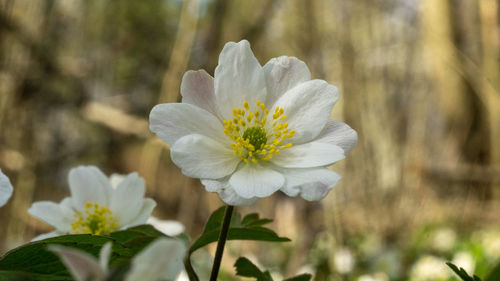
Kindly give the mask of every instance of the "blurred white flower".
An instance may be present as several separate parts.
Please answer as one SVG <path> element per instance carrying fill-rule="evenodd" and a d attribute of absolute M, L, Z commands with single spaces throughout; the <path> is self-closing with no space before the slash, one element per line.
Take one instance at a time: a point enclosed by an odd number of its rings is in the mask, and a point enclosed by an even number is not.
<path fill-rule="evenodd" d="M 491 230 L 487 230 L 474 234 L 475 238 L 479 240 L 484 250 L 484 252 L 487 258 L 492 261 L 495 261 L 500 258 L 500 233 L 499 231 Z"/>
<path fill-rule="evenodd" d="M 328 119 L 331 111 L 338 98 L 337 88 L 322 80 L 311 80 L 311 74 L 305 63 L 293 57 L 280 57 L 271 59 L 263 68 L 253 54 L 248 41 L 244 40 L 237 43 L 229 42 L 224 46 L 213 78 L 204 71 L 188 71 L 183 77 L 181 87 L 182 103 L 161 104 L 154 107 L 150 115 L 150 129 L 171 146 L 171 158 L 187 177 L 200 178 L 208 192 L 217 192 L 223 201 L 231 205 L 248 205 L 279 190 L 290 196 L 300 195 L 307 200 L 318 200 L 324 197 L 339 180 L 340 176 L 326 167 L 344 158 L 357 142 L 357 133 L 344 123 Z"/>
<path fill-rule="evenodd" d="M 389 281 L 389 277 L 384 273 L 382 272 L 378 272 L 372 275 L 362 275 L 358 277 L 357 281 Z"/>
<path fill-rule="evenodd" d="M 2 173 L 1 169 L 0 172 L 0 207 L 5 205 L 10 198 L 13 192 L 13 187 L 8 177 Z"/>
<path fill-rule="evenodd" d="M 185 228 L 183 224 L 177 221 L 173 220 L 161 220 L 157 218 L 153 217 L 150 217 L 147 221 L 147 223 L 151 225 L 156 228 L 156 229 L 169 236 L 176 236 L 184 232 Z"/>
<path fill-rule="evenodd" d="M 434 281 L 447 280 L 451 275 L 451 271 L 446 264 L 446 260 L 438 257 L 428 255 L 420 258 L 418 260 L 413 266 L 410 272 L 410 281 Z"/>
<path fill-rule="evenodd" d="M 468 252 L 457 252 L 454 256 L 452 262 L 454 264 L 460 268 L 460 267 L 466 270 L 469 274 L 473 274 L 475 270 L 476 264 L 476 262 L 473 256 Z"/>
<path fill-rule="evenodd" d="M 355 261 L 355 259 L 351 251 L 347 248 L 341 248 L 335 251 L 334 250 L 333 261 L 334 267 L 336 271 L 342 274 L 346 274 L 350 272 L 354 269 Z"/>
<path fill-rule="evenodd" d="M 144 180 L 135 173 L 131 173 L 116 185 L 112 184 L 109 178 L 104 175 L 98 168 L 91 166 L 81 166 L 71 170 L 69 174 L 69 184 L 71 196 L 64 199 L 58 204 L 50 201 L 34 202 L 28 211 L 32 215 L 55 227 L 55 231 L 38 236 L 33 240 L 38 240 L 64 234 L 89 234 L 104 235 L 128 227 L 144 224 L 150 216 L 153 209 L 156 205 L 155 201 L 149 198 L 144 198 L 145 190 Z"/>
<path fill-rule="evenodd" d="M 184 243 L 178 239 L 159 238 L 153 242 L 141 252 L 132 259 L 130 270 L 126 275 L 124 281 L 152 281 L 163 280 L 172 281 L 176 279 L 183 268 L 183 260 L 186 250 Z M 111 241 L 102 246 L 98 260 L 88 253 L 72 248 L 56 245 L 49 245 L 49 249 L 58 255 L 73 276 L 78 281 L 102 281 L 106 280 L 110 273 L 108 268 L 112 247 Z"/>
<path fill-rule="evenodd" d="M 431 246 L 432 248 L 437 250 L 443 252 L 449 251 L 454 247 L 457 236 L 454 230 L 450 228 L 446 227 L 443 227 L 438 229 L 434 232 L 433 233 L 430 240 Z"/>

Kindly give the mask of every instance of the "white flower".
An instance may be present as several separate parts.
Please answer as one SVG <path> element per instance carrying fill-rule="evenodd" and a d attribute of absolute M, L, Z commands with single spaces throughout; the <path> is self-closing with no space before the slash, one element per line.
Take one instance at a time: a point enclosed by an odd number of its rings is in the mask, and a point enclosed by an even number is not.
<path fill-rule="evenodd" d="M 430 240 L 432 248 L 442 252 L 450 251 L 454 246 L 457 239 L 456 234 L 454 230 L 448 227 L 442 227 L 435 231 L 432 235 Z"/>
<path fill-rule="evenodd" d="M 164 234 L 170 236 L 176 236 L 184 232 L 185 228 L 183 224 L 177 221 L 173 220 L 161 220 L 157 218 L 153 217 L 150 217 L 147 221 L 147 223 L 151 225 Z"/>
<path fill-rule="evenodd" d="M 125 228 L 146 223 L 156 205 L 155 201 L 149 198 L 144 198 L 145 190 L 144 180 L 135 173 L 128 174 L 119 184 L 114 186 L 110 181 L 98 168 L 91 166 L 81 166 L 71 170 L 69 174 L 69 184 L 71 196 L 64 199 L 58 204 L 50 201 L 34 202 L 28 211 L 32 215 L 55 227 L 56 231 L 38 236 L 35 240 L 43 239 L 64 234 L 81 234 L 86 233 L 102 235 Z"/>
<path fill-rule="evenodd" d="M 152 243 L 132 259 L 130 271 L 126 274 L 125 281 L 140 281 L 175 280 L 183 268 L 183 260 L 186 250 L 184 243 L 176 239 L 159 238 Z M 49 249 L 58 255 L 77 281 L 104 281 L 110 274 L 108 267 L 112 246 L 111 242 L 107 242 L 102 248 L 98 260 L 89 254 L 80 250 L 56 245 L 50 245 Z"/>
<path fill-rule="evenodd" d="M 336 271 L 342 274 L 346 274 L 350 272 L 354 269 L 355 262 L 356 262 L 354 257 L 351 251 L 347 248 L 342 248 L 340 249 L 339 249 L 334 252 L 333 261 L 334 267 Z"/>
<path fill-rule="evenodd" d="M 454 264 L 460 268 L 464 268 L 463 269 L 470 274 L 473 274 L 475 270 L 476 264 L 476 262 L 473 256 L 468 252 L 459 252 L 454 255 L 452 262 Z"/>
<path fill-rule="evenodd" d="M 451 271 L 446 264 L 446 260 L 438 257 L 428 255 L 420 258 L 413 266 L 410 273 L 410 281 L 433 281 L 446 280 L 451 277 Z"/>
<path fill-rule="evenodd" d="M 13 192 L 13 187 L 8 177 L 3 174 L 1 170 L 0 171 L 0 207 L 5 205 L 10 198 Z"/>
<path fill-rule="evenodd" d="M 311 80 L 310 72 L 305 63 L 293 57 L 280 57 L 271 59 L 263 68 L 252 53 L 248 41 L 244 40 L 238 43 L 230 42 L 225 45 L 220 55 L 214 78 L 202 70 L 187 72 L 183 77 L 181 87 L 182 103 L 161 104 L 154 107 L 150 115 L 150 129 L 171 146 L 171 158 L 187 177 L 200 178 L 208 191 L 218 193 L 222 200 L 231 205 L 248 205 L 279 190 L 290 196 L 300 195 L 307 200 L 320 200 L 338 182 L 340 176 L 326 167 L 344 158 L 357 142 L 357 133 L 344 123 L 328 119 L 331 111 L 338 98 L 338 90 L 322 80 Z"/>

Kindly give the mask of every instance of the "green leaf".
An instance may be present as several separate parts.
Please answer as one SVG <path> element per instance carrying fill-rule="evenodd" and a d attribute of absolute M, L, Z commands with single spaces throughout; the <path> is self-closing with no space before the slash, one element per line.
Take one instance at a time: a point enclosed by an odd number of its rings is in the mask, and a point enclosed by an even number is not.
<path fill-rule="evenodd" d="M 481 280 L 478 276 L 474 275 L 472 276 L 474 277 L 469 276 L 469 274 L 462 268 L 458 268 L 457 266 L 450 262 L 445 263 L 463 280 L 466 281 L 481 281 Z"/>
<path fill-rule="evenodd" d="M 312 277 L 312 275 L 308 274 L 302 274 L 300 275 L 283 280 L 284 281 L 309 281 Z"/>
<path fill-rule="evenodd" d="M 264 272 L 263 272 L 249 260 L 247 258 L 241 257 L 236 261 L 234 265 L 236 269 L 236 275 L 246 277 L 251 277 L 256 278 L 257 281 L 273 281 L 268 271 Z"/>
<path fill-rule="evenodd" d="M 273 221 L 269 219 L 261 219 L 258 214 L 253 213 L 249 214 L 242 218 L 239 213 L 235 212 L 232 216 L 230 226 L 228 233 L 227 240 L 250 240 L 257 241 L 280 242 L 288 242 L 290 239 L 278 236 L 274 231 L 262 226 Z M 190 261 L 190 257 L 193 252 L 211 243 L 218 241 L 226 208 L 226 206 L 223 206 L 212 213 L 208 220 L 204 229 L 200 237 L 193 242 L 185 259 L 186 270 L 192 281 L 198 279 L 193 269 Z"/>
<path fill-rule="evenodd" d="M 485 280 L 486 281 L 493 281 L 500 280 L 500 264 L 499 262 L 488 275 Z"/>
<path fill-rule="evenodd" d="M 232 218 L 227 240 L 249 240 L 275 242 L 287 242 L 291 240 L 285 237 L 279 237 L 274 231 L 261 226 L 273 221 L 269 219 L 260 219 L 257 214 L 250 214 L 241 219 L 241 215 L 238 213 L 234 213 Z M 190 254 L 200 248 L 217 241 L 218 239 L 224 215 L 225 207 L 221 207 L 214 212 L 210 217 L 202 234 L 191 246 L 189 252 Z"/>
<path fill-rule="evenodd" d="M 149 225 L 142 225 L 125 230 L 113 233 L 108 236 L 100 236 L 87 234 L 71 235 L 65 235 L 29 243 L 14 249 L 6 253 L 0 260 L 0 280 L 38 280 L 72 280 L 71 276 L 55 254 L 47 250 L 47 245 L 56 244 L 79 249 L 97 257 L 102 246 L 108 242 L 113 242 L 112 253 L 110 261 L 110 265 L 115 265 L 129 262 L 131 258 L 157 238 L 165 235 L 155 229 Z"/>

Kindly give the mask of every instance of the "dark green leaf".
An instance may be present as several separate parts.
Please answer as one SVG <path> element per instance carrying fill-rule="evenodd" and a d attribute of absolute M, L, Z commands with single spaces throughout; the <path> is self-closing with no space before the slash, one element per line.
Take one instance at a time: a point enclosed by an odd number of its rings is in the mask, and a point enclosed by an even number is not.
<path fill-rule="evenodd" d="M 108 236 L 101 236 L 85 234 L 77 235 L 65 235 L 29 243 L 14 249 L 5 254 L 0 260 L 0 280 L 18 280 L 20 277 L 23 280 L 71 280 L 72 278 L 57 256 L 47 250 L 47 245 L 56 244 L 79 249 L 97 257 L 100 250 L 105 243 L 109 242 L 113 242 L 112 253 L 110 261 L 111 265 L 126 263 L 134 256 L 143 249 L 150 243 L 157 238 L 164 235 L 149 225 L 142 225 L 125 230 L 113 233 Z"/>
<path fill-rule="evenodd" d="M 263 272 L 249 260 L 247 258 L 241 257 L 236 261 L 234 265 L 236 269 L 236 275 L 246 277 L 251 277 L 256 278 L 257 281 L 273 281 L 273 280 L 270 275 L 269 272 Z"/>
<path fill-rule="evenodd" d="M 246 216 L 242 219 L 239 213 L 235 212 L 232 217 L 228 233 L 227 240 L 249 240 L 275 242 L 286 242 L 291 240 L 285 237 L 280 237 L 272 230 L 261 226 L 272 222 L 272 220 L 259 218 L 258 214 L 253 213 Z M 185 259 L 186 270 L 192 280 L 198 280 L 190 262 L 190 256 L 194 251 L 211 243 L 218 241 L 226 208 L 225 205 L 212 213 L 208 220 L 206 225 L 200 237 L 193 242 Z"/>
<path fill-rule="evenodd" d="M 488 275 L 485 280 L 486 281 L 493 281 L 500 280 L 500 264 L 499 262 Z"/>
<path fill-rule="evenodd" d="M 249 240 L 275 242 L 285 242 L 290 241 L 288 238 L 280 237 L 273 231 L 267 228 L 260 226 L 272 222 L 272 220 L 266 219 L 260 219 L 257 214 L 252 214 L 245 216 L 241 221 L 241 215 L 235 212 L 232 217 L 227 240 Z M 200 248 L 217 241 L 220 231 L 224 215 L 225 207 L 221 207 L 214 212 L 210 217 L 202 234 L 191 246 L 189 252 L 192 253 Z"/>
<path fill-rule="evenodd" d="M 302 274 L 300 275 L 283 280 L 284 281 L 309 281 L 312 277 L 312 275 L 308 274 Z"/>
<path fill-rule="evenodd" d="M 463 280 L 466 281 L 480 281 L 482 280 L 478 277 L 474 275 L 472 276 L 474 277 L 469 276 L 469 274 L 462 268 L 458 268 L 457 266 L 450 262 L 445 263 Z"/>

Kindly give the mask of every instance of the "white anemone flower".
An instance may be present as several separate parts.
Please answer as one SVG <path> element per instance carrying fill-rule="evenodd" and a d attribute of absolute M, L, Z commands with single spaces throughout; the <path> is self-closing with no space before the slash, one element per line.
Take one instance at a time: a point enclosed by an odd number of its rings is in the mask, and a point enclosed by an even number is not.
<path fill-rule="evenodd" d="M 172 220 L 162 220 L 155 217 L 150 217 L 147 221 L 147 223 L 151 225 L 164 234 L 170 236 L 176 236 L 183 233 L 185 229 L 184 225 L 178 221 Z"/>
<path fill-rule="evenodd" d="M 357 133 L 343 122 L 329 120 L 331 111 L 339 96 L 337 88 L 322 80 L 311 80 L 311 74 L 305 63 L 294 57 L 284 57 L 273 58 L 262 67 L 253 54 L 248 41 L 244 40 L 237 43 L 229 42 L 224 46 L 213 78 L 203 70 L 186 72 L 182 80 L 181 87 L 182 103 L 161 104 L 154 107 L 150 115 L 150 129 L 171 147 L 171 160 L 181 168 L 184 175 L 195 178 L 200 178 L 207 191 L 217 192 L 223 201 L 230 205 L 248 205 L 279 190 L 290 196 L 300 196 L 309 201 L 322 199 L 341 177 L 326 167 L 344 158 L 357 142 Z"/>
<path fill-rule="evenodd" d="M 182 241 L 176 239 L 158 238 L 132 259 L 130 271 L 126 275 L 124 281 L 151 281 L 164 280 L 171 281 L 175 280 L 183 268 L 183 259 L 186 252 L 186 247 Z M 78 281 L 103 281 L 110 277 L 110 272 L 108 265 L 110 258 L 112 246 L 111 242 L 107 242 L 101 249 L 98 259 L 87 253 L 77 249 L 56 245 L 50 245 L 48 248 L 59 256 L 74 278 Z"/>
<path fill-rule="evenodd" d="M 59 203 L 44 201 L 33 203 L 28 212 L 32 215 L 55 227 L 55 231 L 38 236 L 33 240 L 39 240 L 64 234 L 86 234 L 105 235 L 118 230 L 146 223 L 156 205 L 155 201 L 149 198 L 144 198 L 145 192 L 145 182 L 136 172 L 128 175 L 116 185 L 95 166 L 80 166 L 71 170 L 69 174 L 69 184 L 71 196 L 64 199 Z"/>
<path fill-rule="evenodd" d="M 13 187 L 8 177 L 2 173 L 1 169 L 0 172 L 0 207 L 4 206 L 10 198 L 13 192 Z"/>

